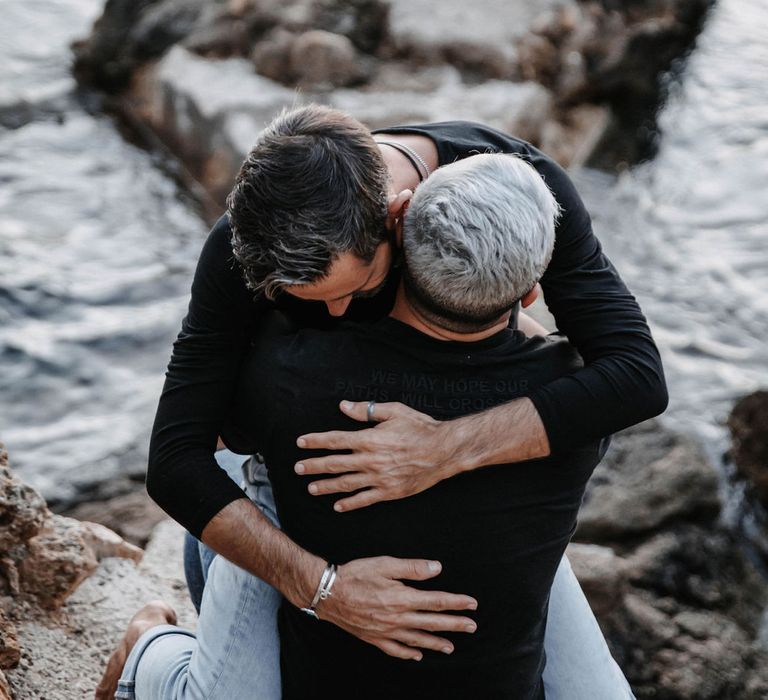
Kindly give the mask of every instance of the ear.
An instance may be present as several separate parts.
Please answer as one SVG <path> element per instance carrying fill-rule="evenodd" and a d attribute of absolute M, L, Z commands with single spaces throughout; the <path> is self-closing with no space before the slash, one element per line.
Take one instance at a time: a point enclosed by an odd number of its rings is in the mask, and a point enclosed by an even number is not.
<path fill-rule="evenodd" d="M 526 308 L 535 302 L 539 296 L 541 291 L 541 286 L 537 283 L 532 289 L 521 298 L 521 304 L 522 308 Z"/>
<path fill-rule="evenodd" d="M 404 212 L 413 195 L 412 190 L 404 190 L 399 193 L 390 195 L 388 199 L 388 210 L 386 223 L 386 227 L 390 230 L 396 230 L 397 221 L 402 218 Z"/>
<path fill-rule="evenodd" d="M 410 204 L 410 199 L 409 199 L 403 203 L 401 210 L 401 214 L 395 221 L 395 232 L 396 244 L 398 248 L 402 248 L 403 240 L 404 221 Z"/>

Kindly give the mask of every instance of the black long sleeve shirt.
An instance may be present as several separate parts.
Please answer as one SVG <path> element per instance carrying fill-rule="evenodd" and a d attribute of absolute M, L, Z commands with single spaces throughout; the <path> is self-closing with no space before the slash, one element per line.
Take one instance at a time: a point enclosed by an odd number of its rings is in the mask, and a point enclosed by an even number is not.
<path fill-rule="evenodd" d="M 489 466 L 450 478 L 419 494 L 346 513 L 334 512 L 335 496 L 311 496 L 306 489 L 311 477 L 297 475 L 292 467 L 303 455 L 294 438 L 320 424 L 335 431 L 365 428 L 337 410 L 340 399 L 402 402 L 439 420 L 448 420 L 520 397 L 536 387 L 578 370 L 582 362 L 573 348 L 560 336 L 526 338 L 521 332 L 507 329 L 473 343 L 436 339 L 390 317 L 367 323 L 344 323 L 330 331 L 303 328 L 296 330 L 275 314 L 274 322 L 266 316 L 238 379 L 232 425 L 226 427 L 224 437 L 238 452 L 260 451 L 265 456 L 282 530 L 298 545 L 337 565 L 365 557 L 433 558 L 443 565 L 439 577 L 410 584 L 422 589 L 461 592 L 478 600 L 478 609 L 468 614 L 478 623 L 475 634 L 445 634 L 456 646 L 451 656 L 426 650 L 420 663 L 392 658 L 330 623 L 316 621 L 285 601 L 279 614 L 283 700 L 326 700 L 332 687 L 335 697 L 363 697 L 367 700 L 482 699 L 543 700 L 544 639 L 549 593 L 558 564 L 573 532 L 585 485 L 604 450 L 600 441 L 524 463 Z"/>
<path fill-rule="evenodd" d="M 545 300 L 559 327 L 584 358 L 585 368 L 537 388 L 529 395 L 542 420 L 553 452 L 576 447 L 661 413 L 667 406 L 667 393 L 660 357 L 645 319 L 637 303 L 604 253 L 592 230 L 590 218 L 568 175 L 551 159 L 527 143 L 480 124 L 457 121 L 415 126 L 391 127 L 379 131 L 387 134 L 416 133 L 432 139 L 437 148 L 440 166 L 481 152 L 515 153 L 528 160 L 544 179 L 562 208 L 552 260 L 541 281 Z M 171 356 L 151 438 L 147 479 L 148 493 L 166 512 L 197 536 L 220 509 L 245 495 L 214 462 L 216 440 L 226 422 L 238 372 L 262 313 L 273 304 L 247 290 L 231 248 L 231 231 L 225 216 L 215 224 L 203 247 L 193 281 L 190 304 Z M 284 294 L 277 304 L 301 323 L 328 328 L 336 322 L 328 316 L 323 303 L 298 301 Z M 385 290 L 372 300 L 354 300 L 347 313 L 347 319 L 375 319 L 390 311 L 397 283 L 394 274 Z"/>

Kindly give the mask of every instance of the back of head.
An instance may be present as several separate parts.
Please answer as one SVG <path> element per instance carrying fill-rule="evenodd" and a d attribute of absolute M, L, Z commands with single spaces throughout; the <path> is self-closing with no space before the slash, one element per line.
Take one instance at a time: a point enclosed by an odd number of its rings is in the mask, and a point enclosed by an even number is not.
<path fill-rule="evenodd" d="M 405 291 L 409 301 L 431 320 L 452 331 L 471 333 L 490 327 L 535 285 L 542 275 L 552 255 L 559 205 L 539 174 L 531 165 L 513 154 L 480 154 L 440 168 L 416 190 L 404 221 L 403 244 L 406 266 L 404 275 Z"/>
<path fill-rule="evenodd" d="M 242 267 L 248 286 L 271 297 L 284 286 L 314 282 L 324 278 L 338 254 L 350 252 L 367 261 L 372 259 L 379 244 L 386 239 L 385 219 L 387 212 L 387 171 L 379 150 L 367 128 L 346 113 L 317 105 L 310 105 L 283 112 L 262 131 L 243 164 L 227 201 L 235 256 Z"/>

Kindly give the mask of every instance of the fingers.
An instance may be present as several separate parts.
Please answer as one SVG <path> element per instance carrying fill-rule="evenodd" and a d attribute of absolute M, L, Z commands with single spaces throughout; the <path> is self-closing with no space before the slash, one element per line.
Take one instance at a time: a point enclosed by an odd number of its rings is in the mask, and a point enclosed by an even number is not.
<path fill-rule="evenodd" d="M 398 622 L 401 627 L 408 629 L 420 630 L 430 632 L 442 632 L 473 633 L 477 630 L 477 625 L 472 619 L 467 617 L 447 614 L 428 613 L 418 612 L 402 613 L 398 618 Z"/>
<path fill-rule="evenodd" d="M 427 649 L 447 654 L 451 654 L 454 650 L 454 646 L 449 640 L 414 629 L 408 629 L 400 632 L 395 635 L 396 640 L 409 646 L 423 649 Z"/>
<path fill-rule="evenodd" d="M 387 420 L 412 410 L 400 402 L 394 402 L 380 403 L 376 402 L 374 409 L 373 419 L 376 423 Z M 369 402 L 358 402 L 342 401 L 340 405 L 341 412 L 359 422 L 368 422 L 368 408 Z"/>
<path fill-rule="evenodd" d="M 312 433 L 300 436 L 297 440 L 297 445 L 304 449 L 328 449 L 332 450 L 347 449 L 353 450 L 358 449 L 365 437 L 365 431 L 329 431 L 321 433 Z M 385 421 L 394 417 L 414 413 L 418 413 L 403 404 L 395 402 L 375 403 L 374 417 L 377 422 Z M 342 412 L 358 421 L 368 422 L 367 417 L 368 402 L 349 402 L 343 401 L 340 405 Z"/>
<path fill-rule="evenodd" d="M 297 474 L 304 475 L 308 475 L 334 473 L 344 473 L 352 471 L 356 471 L 361 460 L 359 456 L 355 455 L 329 455 L 331 456 L 308 459 L 305 459 L 295 465 L 294 470 Z"/>
<path fill-rule="evenodd" d="M 440 562 L 422 559 L 403 559 L 391 557 L 378 557 L 376 563 L 381 574 L 390 578 L 416 581 L 427 580 L 436 576 L 441 572 L 442 568 Z"/>
<path fill-rule="evenodd" d="M 382 501 L 389 500 L 381 490 L 376 488 L 369 488 L 351 497 L 345 498 L 335 502 L 334 506 L 334 510 L 338 512 L 348 512 L 369 506 Z"/>
<path fill-rule="evenodd" d="M 356 491 L 369 485 L 369 479 L 368 475 L 362 474 L 347 474 L 340 477 L 313 482 L 309 484 L 308 491 L 313 495 L 325 495 L 333 493 L 348 492 Z"/>
<path fill-rule="evenodd" d="M 398 658 L 408 660 L 420 661 L 423 655 L 417 650 L 407 646 L 391 640 L 385 640 L 374 644 L 388 655 Z"/>
<path fill-rule="evenodd" d="M 416 589 L 408 589 L 412 592 L 408 600 L 410 607 L 415 610 L 438 611 L 451 611 L 476 610 L 478 605 L 476 599 L 467 595 L 450 593 L 439 591 L 420 591 Z"/>
<path fill-rule="evenodd" d="M 297 446 L 303 449 L 354 450 L 360 446 L 361 440 L 361 435 L 368 431 L 328 431 L 321 433 L 313 433 L 301 436 L 297 440 Z"/>

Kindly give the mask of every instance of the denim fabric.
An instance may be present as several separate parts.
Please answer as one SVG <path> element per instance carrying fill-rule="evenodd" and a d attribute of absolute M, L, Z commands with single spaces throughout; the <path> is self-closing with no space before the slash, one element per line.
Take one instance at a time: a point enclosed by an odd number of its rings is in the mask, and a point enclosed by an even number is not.
<path fill-rule="evenodd" d="M 185 536 L 183 555 L 185 577 L 191 600 L 198 614 L 199 614 L 208 569 L 216 553 L 209 549 L 193 536 L 187 532 Z M 221 449 L 214 454 L 219 467 L 226 471 L 230 478 L 245 489 L 252 488 L 245 480 L 245 468 L 250 458 L 242 455 L 238 455 L 226 449 Z M 271 508 L 274 512 L 274 501 L 270 500 Z M 263 476 L 266 480 L 266 471 Z"/>
<path fill-rule="evenodd" d="M 140 639 L 128 659 L 116 698 L 128 700 L 280 700 L 279 641 L 276 621 L 281 595 L 270 586 L 219 556 L 189 535 L 185 547 L 185 570 L 193 599 L 203 580 L 201 612 L 196 635 L 172 626 L 153 627 Z M 547 660 L 543 679 L 547 700 L 625 700 L 634 698 L 627 682 L 613 658 L 568 561 L 565 556 L 557 571 L 552 588 L 545 641 Z M 263 465 L 256 457 L 242 464 L 242 459 L 224 451 L 217 453 L 217 460 L 237 482 L 244 482 L 246 493 L 277 526 L 272 490 Z M 244 480 L 238 474 L 241 464 Z"/>
<path fill-rule="evenodd" d="M 634 700 L 634 695 L 620 668 L 611 655 L 598 624 L 566 556 L 562 558 L 551 589 L 545 639 L 546 665 L 542 676 L 547 700 Z"/>

